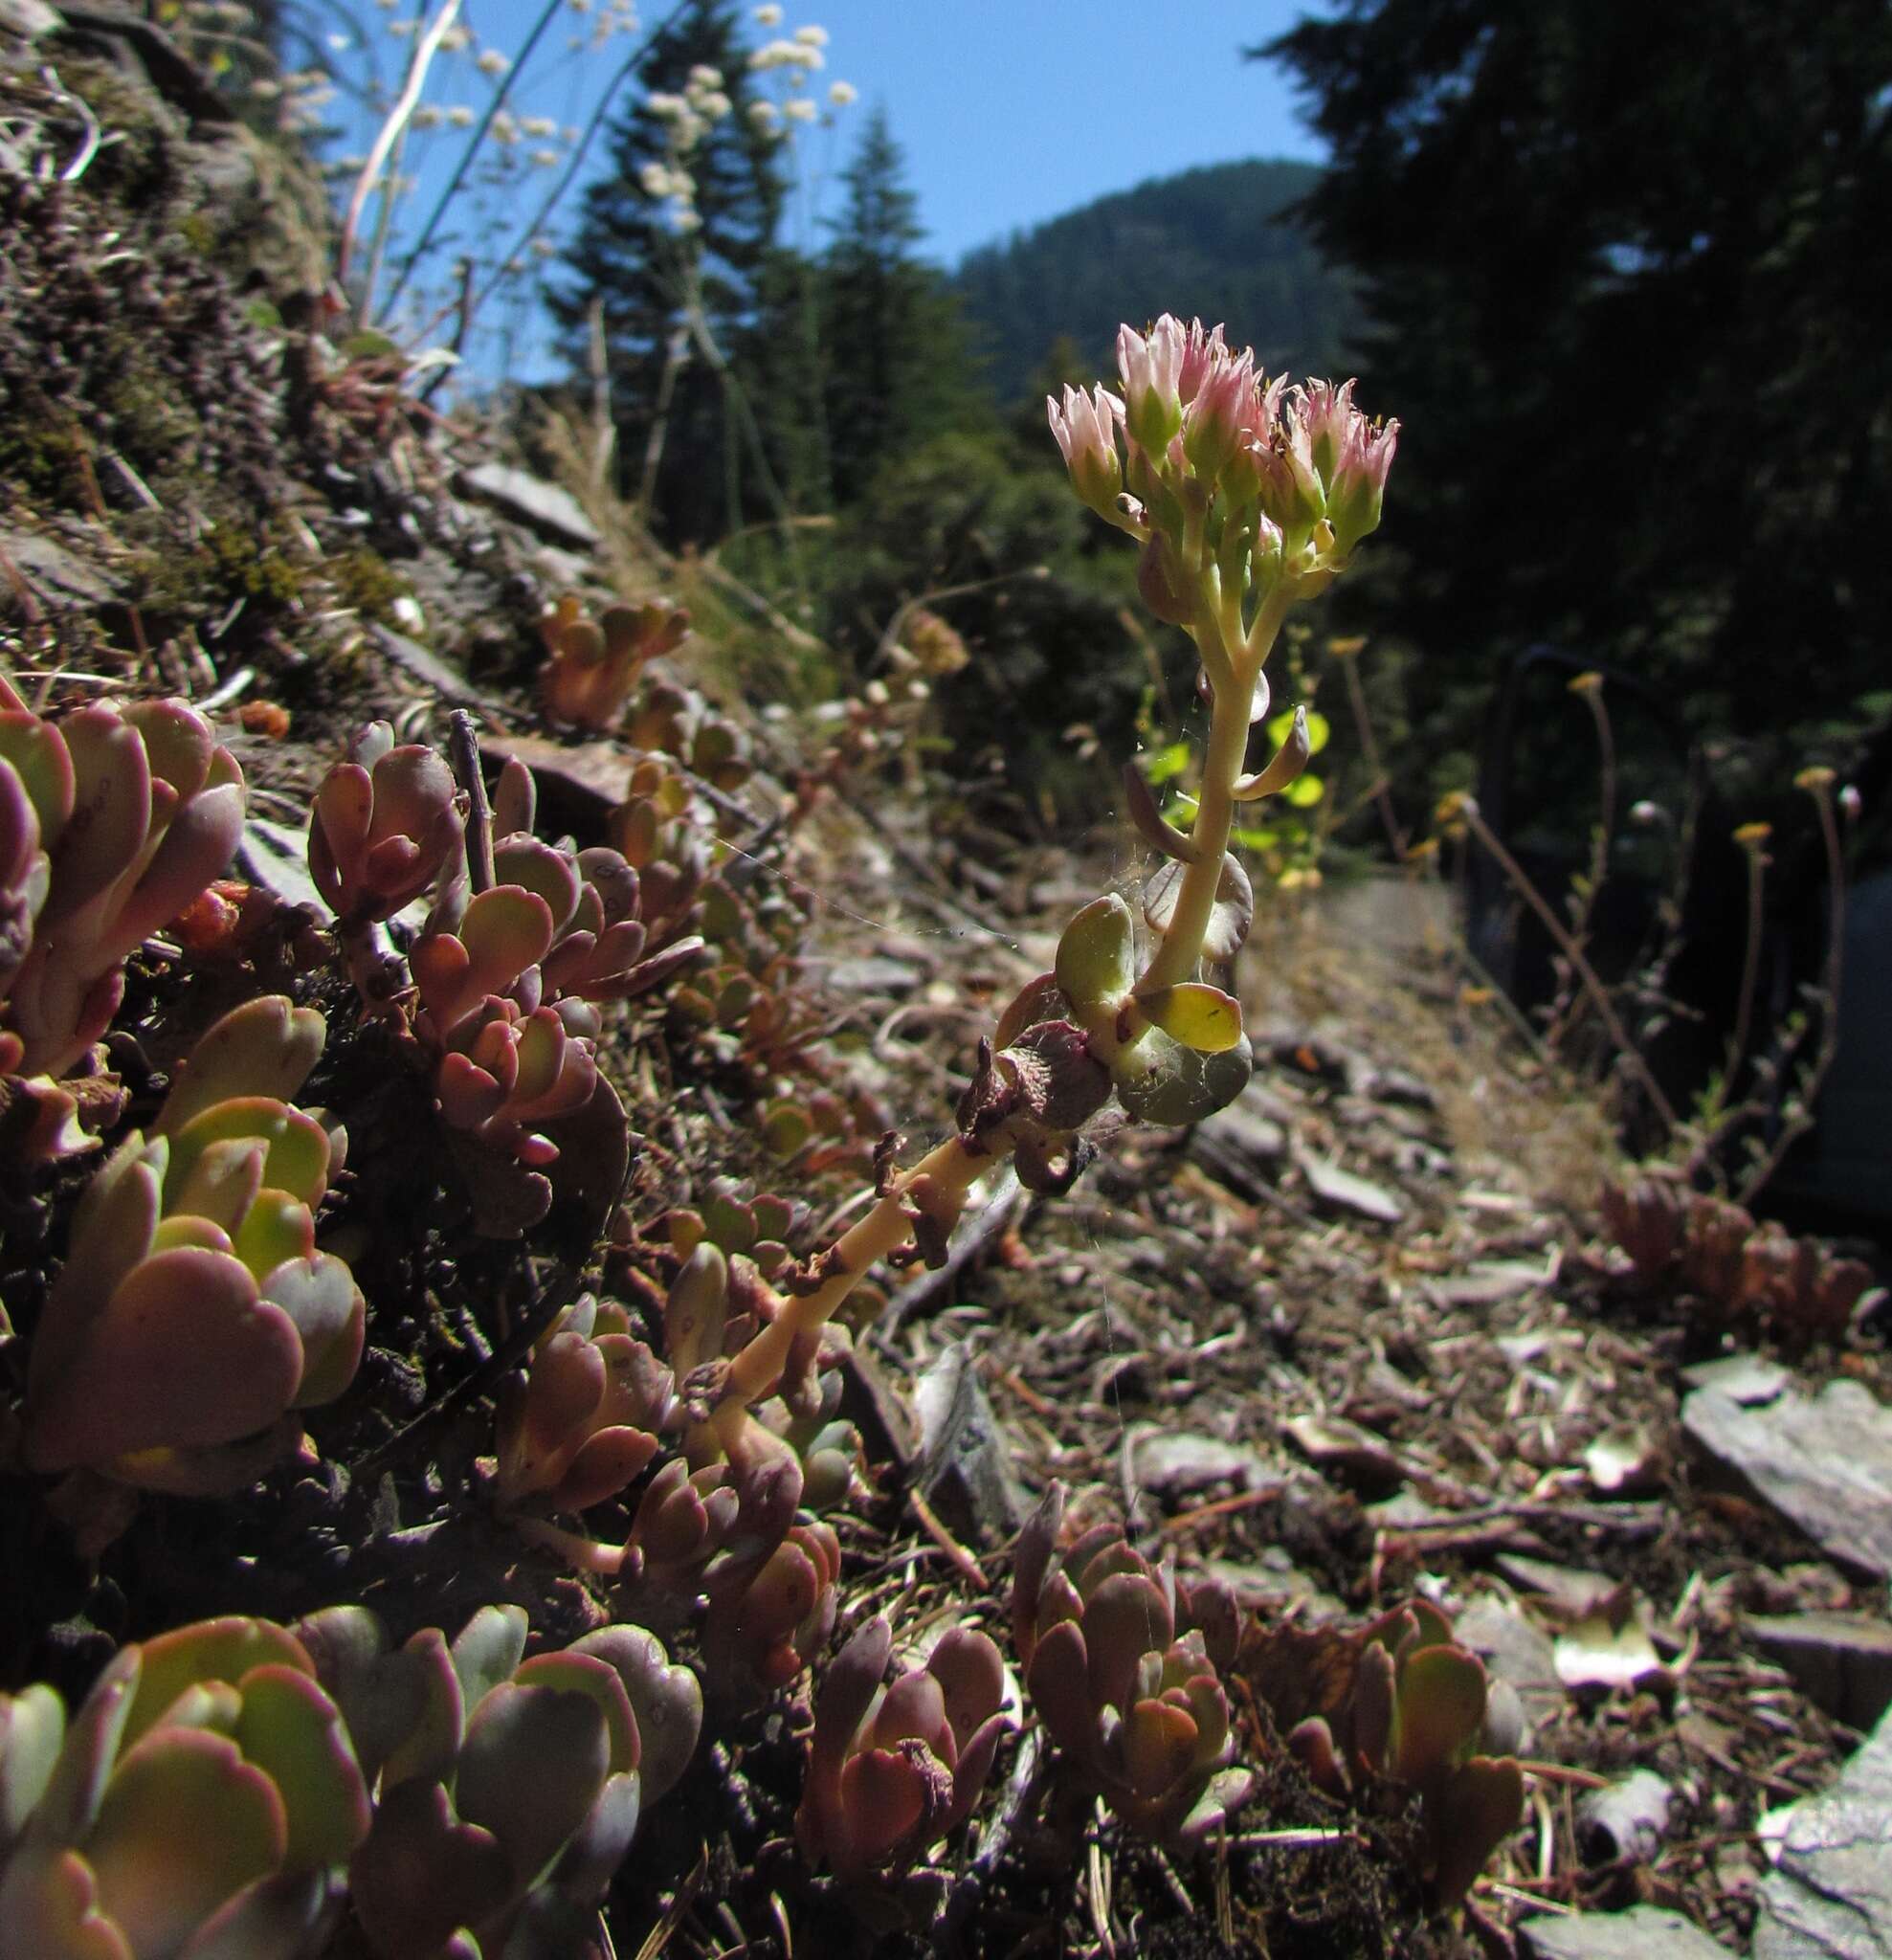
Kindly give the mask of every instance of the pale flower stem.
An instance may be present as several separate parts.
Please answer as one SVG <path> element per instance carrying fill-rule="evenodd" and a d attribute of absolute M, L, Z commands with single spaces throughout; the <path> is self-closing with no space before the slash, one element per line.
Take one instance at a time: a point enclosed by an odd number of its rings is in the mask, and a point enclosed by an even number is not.
<path fill-rule="evenodd" d="M 1771 1147 L 1744 1181 L 1736 1201 L 1749 1204 L 1773 1176 L 1791 1147 L 1812 1125 L 1814 1107 L 1837 1054 L 1846 910 L 1845 866 L 1831 791 L 1825 787 L 1813 792 L 1818 809 L 1830 885 L 1829 939 L 1821 1006 L 1821 1034 L 1818 1048 L 1798 1090 L 1799 1114 L 1785 1121 Z"/>
<path fill-rule="evenodd" d="M 1136 987 L 1138 993 L 1152 992 L 1189 980 L 1195 971 L 1222 874 L 1235 811 L 1233 790 L 1244 768 L 1255 688 L 1286 610 L 1278 594 L 1267 601 L 1246 639 L 1236 648 L 1222 643 L 1216 628 L 1217 647 L 1227 677 L 1217 681 L 1198 804 L 1191 835 L 1198 856 L 1185 868 L 1173 919 Z"/>
<path fill-rule="evenodd" d="M 709 1422 L 725 1453 L 740 1437 L 749 1405 L 768 1392 L 779 1376 L 796 1337 L 816 1330 L 833 1317 L 872 1266 L 908 1239 L 912 1227 L 901 1203 L 908 1188 L 924 1177 L 932 1181 L 943 1208 L 956 1215 L 971 1185 L 997 1161 L 990 1152 L 973 1153 L 957 1134 L 935 1147 L 815 1262 L 833 1267 L 833 1275 L 812 1293 L 783 1297 L 778 1312 L 731 1361 Z"/>
<path fill-rule="evenodd" d="M 1540 890 L 1469 801 L 1459 812 L 1470 832 L 1493 858 L 1514 888 L 1535 913 L 1580 979 L 1585 991 L 1596 1009 L 1616 1050 L 1670 1133 L 1681 1127 L 1677 1113 L 1621 1022 L 1602 982 L 1581 948 Z"/>
<path fill-rule="evenodd" d="M 1736 1073 L 1747 1051 L 1757 984 L 1761 943 L 1766 858 L 1763 849 L 1756 845 L 1747 851 L 1747 904 L 1746 944 L 1735 1024 L 1728 1042 L 1724 1068 L 1724 1096 L 1732 1097 Z"/>
<path fill-rule="evenodd" d="M 1573 940 L 1586 945 L 1596 900 L 1607 875 L 1614 839 L 1617 771 L 1613 729 L 1601 686 L 1590 686 L 1582 691 L 1593 722 L 1599 748 L 1600 808 L 1598 823 L 1592 835 L 1588 888 L 1583 896 L 1571 927 Z M 1547 1043 L 1554 1050 L 1570 1032 L 1573 1000 L 1561 992 L 1547 1027 Z"/>

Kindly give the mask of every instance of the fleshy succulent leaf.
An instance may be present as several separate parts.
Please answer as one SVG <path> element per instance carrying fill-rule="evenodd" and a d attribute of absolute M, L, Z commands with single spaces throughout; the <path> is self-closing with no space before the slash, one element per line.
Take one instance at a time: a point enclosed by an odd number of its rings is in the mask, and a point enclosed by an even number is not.
<path fill-rule="evenodd" d="M 1114 1007 L 1129 991 L 1134 979 L 1134 936 L 1130 910 L 1119 895 L 1107 894 L 1085 906 L 1071 920 L 1058 943 L 1055 969 L 1057 984 L 1080 1013 L 1090 1014 Z"/>

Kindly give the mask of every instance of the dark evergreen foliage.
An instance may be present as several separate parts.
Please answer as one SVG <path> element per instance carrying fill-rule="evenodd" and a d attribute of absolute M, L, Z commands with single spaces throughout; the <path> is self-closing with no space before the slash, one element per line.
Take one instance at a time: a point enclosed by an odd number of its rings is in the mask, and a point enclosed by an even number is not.
<path fill-rule="evenodd" d="M 1336 161 L 1307 200 L 1318 236 L 1336 258 L 1358 269 L 1371 319 L 1360 398 L 1405 425 L 1387 532 L 1408 554 L 1411 575 L 1385 589 L 1385 622 L 1415 636 L 1430 702 L 1483 696 L 1505 651 L 1546 637 L 1635 668 L 1673 692 L 1697 726 L 1756 734 L 1859 713 L 1861 698 L 1885 686 L 1883 630 L 1891 602 L 1892 242 L 1883 215 L 1892 206 L 1892 16 L 1881 0 L 1687 0 L 1654 8 L 1625 0 L 1348 0 L 1334 19 L 1307 20 L 1261 52 L 1292 69 Z"/>

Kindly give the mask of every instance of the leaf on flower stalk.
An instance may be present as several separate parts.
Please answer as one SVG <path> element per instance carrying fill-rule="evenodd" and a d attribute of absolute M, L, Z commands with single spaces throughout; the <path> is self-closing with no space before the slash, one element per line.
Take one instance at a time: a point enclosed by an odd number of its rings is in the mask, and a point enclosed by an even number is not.
<path fill-rule="evenodd" d="M 1242 1038 L 1242 1023 L 1239 1003 L 1221 990 L 1201 983 L 1184 983 L 1138 997 L 1138 1005 L 1155 1026 L 1186 1047 L 1205 1056 L 1232 1050 Z"/>
<path fill-rule="evenodd" d="M 1231 961 L 1246 940 L 1254 919 L 1255 905 L 1252 884 L 1244 869 L 1233 855 L 1226 855 L 1201 948 L 1202 956 L 1213 961 Z M 1153 930 L 1166 935 L 1174 920 L 1186 869 L 1174 861 L 1164 864 L 1145 882 L 1143 897 L 1146 922 Z"/>
<path fill-rule="evenodd" d="M 1134 932 L 1129 909 L 1121 897 L 1111 893 L 1089 903 L 1071 920 L 1057 945 L 1055 972 L 1057 984 L 1081 1014 L 1111 1009 L 1129 991 L 1134 979 Z"/>
<path fill-rule="evenodd" d="M 1153 1026 L 1120 1060 L 1114 1077 L 1118 1098 L 1126 1112 L 1138 1120 L 1172 1127 L 1201 1121 L 1233 1102 L 1248 1084 L 1253 1065 L 1252 1047 L 1245 1036 L 1218 1054 L 1198 1054 Z"/>
<path fill-rule="evenodd" d="M 1187 863 L 1196 862 L 1201 854 L 1192 840 L 1162 815 L 1148 783 L 1135 761 L 1130 759 L 1124 766 L 1122 775 L 1127 813 L 1136 829 L 1152 847 L 1166 858 Z"/>
<path fill-rule="evenodd" d="M 1274 758 L 1258 772 L 1238 778 L 1232 792 L 1237 802 L 1256 800 L 1286 791 L 1301 776 L 1316 749 L 1305 707 L 1296 706 Z"/>

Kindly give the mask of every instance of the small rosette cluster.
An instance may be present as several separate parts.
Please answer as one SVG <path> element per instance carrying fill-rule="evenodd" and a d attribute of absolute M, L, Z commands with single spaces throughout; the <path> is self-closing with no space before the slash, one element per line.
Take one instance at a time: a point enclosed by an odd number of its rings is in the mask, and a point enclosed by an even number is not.
<path fill-rule="evenodd" d="M 348 1880 L 354 1919 L 376 1960 L 553 1960 L 595 1953 L 596 1904 L 633 1839 L 642 1809 L 669 1789 L 686 1769 L 700 1731 L 702 1704 L 694 1675 L 670 1663 L 659 1641 L 637 1626 L 609 1626 L 564 1648 L 525 1659 L 526 1616 L 518 1607 L 484 1607 L 450 1645 L 432 1628 L 393 1650 L 374 1615 L 355 1606 L 317 1614 L 297 1628 L 347 1725 L 363 1772 L 377 1794 L 371 1826 L 350 1859 Z"/>
<path fill-rule="evenodd" d="M 563 1312 L 536 1345 L 524 1372 L 508 1378 L 499 1397 L 495 1499 L 502 1515 L 530 1502 L 555 1512 L 578 1512 L 617 1495 L 647 1469 L 659 1450 L 658 1432 L 670 1422 L 676 1405 L 672 1373 L 632 1331 L 624 1308 L 587 1294 Z"/>
<path fill-rule="evenodd" d="M 611 606 L 592 619 L 575 595 L 567 595 L 545 610 L 539 623 L 547 657 L 539 680 L 546 713 L 554 720 L 595 734 L 609 733 L 617 725 L 632 690 L 647 662 L 675 651 L 689 634 L 688 612 L 660 598 Z"/>
<path fill-rule="evenodd" d="M 1221 331 L 1164 315 L 1144 334 L 1124 325 L 1117 342 L 1122 395 L 1098 385 L 1088 395 L 1070 388 L 1047 403 L 1050 422 L 1077 494 L 1089 507 L 1144 543 L 1139 586 L 1149 609 L 1166 621 L 1191 627 L 1221 602 L 1280 590 L 1298 599 L 1322 590 L 1378 523 L 1399 425 L 1371 423 L 1352 403 L 1352 385 L 1314 380 L 1294 388 L 1261 373 L 1252 349 L 1230 350 Z M 1219 575 L 1217 590 L 1207 590 L 1187 560 L 1190 538 L 1206 544 Z"/>
<path fill-rule="evenodd" d="M 291 1633 L 267 1621 L 234 1617 L 202 1622 L 120 1650 L 70 1721 L 58 1695 L 41 1685 L 0 1700 L 0 1945 L 8 1953 L 46 1960 L 307 1960 L 325 1949 L 345 1907 L 345 1868 L 370 1832 L 370 1787 L 341 1714 L 320 1682 L 308 1649 Z"/>
<path fill-rule="evenodd" d="M 794 1823 L 798 1844 L 812 1863 L 826 1862 L 843 1882 L 900 1877 L 966 1820 L 981 1793 L 1009 1721 L 1002 1711 L 1006 1671 L 997 1649 L 984 1634 L 956 1625 L 943 1634 L 923 1664 L 885 1683 L 894 1640 L 886 1618 L 877 1615 L 858 1628 L 828 1669 L 815 1701 L 803 1793 Z"/>
<path fill-rule="evenodd" d="M 1155 1841 L 1185 1845 L 1200 1840 L 1251 1794 L 1255 1778 L 1234 1763 L 1236 1748 L 1221 1678 L 1235 1659 L 1239 1627 L 1232 1595 L 1216 1584 L 1181 1585 L 1170 1567 L 1152 1568 L 1113 1524 L 1088 1529 L 1060 1550 L 1057 1543 L 1064 1511 L 1064 1488 L 1055 1484 L 1016 1540 L 1011 1622 L 1028 1693 L 1050 1737 L 1127 1827 Z"/>
<path fill-rule="evenodd" d="M 313 801 L 308 845 L 309 871 L 314 883 L 338 919 L 345 937 L 390 918 L 432 890 L 443 872 L 451 872 L 461 847 L 465 807 L 450 768 L 430 746 L 396 743 L 388 723 L 370 724 L 354 742 L 347 756 L 328 768 Z"/>
<path fill-rule="evenodd" d="M 31 713 L 11 688 L 0 679 L 0 1074 L 65 1077 L 106 1032 L 123 995 L 124 961 L 143 942 L 189 907 L 228 865 L 241 834 L 246 795 L 240 768 L 203 716 L 177 700 L 83 707 L 56 723 Z"/>
<path fill-rule="evenodd" d="M 1452 1641 L 1450 1622 L 1432 1606 L 1416 1600 L 1360 1630 L 1344 1644 L 1350 1673 L 1336 1701 L 1332 1692 L 1338 1666 L 1330 1644 L 1318 1673 L 1327 1706 L 1292 1722 L 1294 1701 L 1278 1693 L 1271 1698 L 1277 1720 L 1288 1728 L 1287 1745 L 1328 1796 L 1356 1799 L 1388 1783 L 1420 1800 L 1419 1875 L 1438 1909 L 1460 1901 L 1494 1850 L 1521 1823 L 1524 1810 L 1523 1773 L 1516 1759 L 1488 1752 L 1515 1748 L 1523 1719 L 1514 1694 L 1494 1695 L 1478 1658 Z M 1250 1674 L 1267 1689 L 1270 1680 L 1293 1679 L 1293 1672 L 1263 1653 Z M 1304 1641 L 1320 1639 L 1289 1630 L 1268 1637 L 1291 1654 Z"/>
<path fill-rule="evenodd" d="M 83 1467 L 134 1486 L 184 1494 L 224 1494 L 245 1486 L 301 1443 L 300 1411 L 335 1399 L 352 1379 L 362 1352 L 365 1303 L 345 1260 L 316 1248 L 314 1219 L 341 1160 L 345 1132 L 292 1103 L 321 1055 L 326 1030 L 320 1015 L 275 994 L 249 1001 L 213 1025 L 181 1069 L 149 1134 L 133 1131 L 97 1172 L 74 1214 L 69 1256 L 39 1318 L 29 1358 L 22 1446 L 27 1463 L 45 1472 Z"/>
<path fill-rule="evenodd" d="M 1786 1339 L 1843 1341 L 1873 1286 L 1873 1270 L 1859 1259 L 1833 1257 L 1812 1236 L 1793 1237 L 1772 1219 L 1759 1225 L 1746 1208 L 1711 1194 L 1692 1192 L 1673 1179 L 1642 1174 L 1624 1185 L 1605 1183 L 1599 1206 L 1605 1230 L 1628 1257 L 1638 1281 L 1647 1285 L 1670 1282 L 1706 1304 L 1715 1319 L 1759 1321 Z"/>

